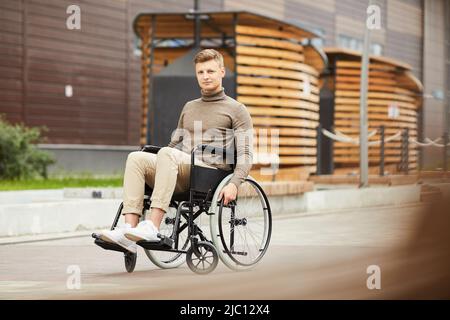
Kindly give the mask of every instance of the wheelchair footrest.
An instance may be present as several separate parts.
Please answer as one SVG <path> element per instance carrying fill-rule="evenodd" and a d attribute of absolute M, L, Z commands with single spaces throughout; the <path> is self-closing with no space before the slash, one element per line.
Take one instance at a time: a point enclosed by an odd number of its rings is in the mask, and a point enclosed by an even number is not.
<path fill-rule="evenodd" d="M 169 250 L 173 248 L 173 243 L 174 243 L 173 239 L 170 238 L 162 235 L 157 236 L 161 239 L 158 241 L 148 241 L 144 240 L 138 241 L 135 243 L 146 249 L 153 250 Z"/>
<path fill-rule="evenodd" d="M 94 243 L 99 246 L 106 250 L 118 251 L 119 252 L 128 253 L 129 251 L 117 244 L 109 242 L 107 242 L 101 239 L 99 234 L 97 234 L 93 233 L 92 236 L 95 240 Z"/>

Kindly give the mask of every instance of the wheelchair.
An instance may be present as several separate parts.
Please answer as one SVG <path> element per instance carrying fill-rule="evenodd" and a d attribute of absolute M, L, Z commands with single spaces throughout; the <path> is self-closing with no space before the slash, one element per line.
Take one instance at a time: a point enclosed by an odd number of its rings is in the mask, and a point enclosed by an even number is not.
<path fill-rule="evenodd" d="M 155 265 L 163 269 L 177 268 L 185 262 L 192 271 L 198 274 L 207 274 L 211 272 L 217 267 L 219 260 L 232 270 L 245 270 L 254 267 L 263 257 L 267 251 L 271 236 L 272 228 L 272 217 L 269 201 L 263 189 L 251 176 L 247 177 L 238 189 L 237 198 L 226 205 L 218 199 L 220 191 L 230 181 L 236 162 L 236 151 L 201 144 L 191 150 L 190 186 L 188 191 L 181 193 L 174 193 L 171 199 L 169 209 L 166 213 L 161 224 L 158 236 L 159 241 L 148 241 L 142 240 L 135 243 L 143 248 L 146 255 Z M 205 150 L 216 156 L 234 159 L 231 170 L 214 169 L 195 165 L 195 156 L 198 151 L 204 154 Z M 136 264 L 137 254 L 130 252 L 118 245 L 101 240 L 100 235 L 93 233 L 94 243 L 105 249 L 124 253 L 125 268 L 129 273 L 133 272 Z M 145 189 L 143 214 L 140 219 L 144 219 L 146 211 L 150 209 L 152 189 L 146 184 Z M 146 144 L 141 151 L 157 154 L 161 147 Z M 116 227 L 121 216 L 123 207 L 123 202 L 119 207 L 110 230 Z M 202 216 L 209 216 L 209 227 L 200 221 Z"/>

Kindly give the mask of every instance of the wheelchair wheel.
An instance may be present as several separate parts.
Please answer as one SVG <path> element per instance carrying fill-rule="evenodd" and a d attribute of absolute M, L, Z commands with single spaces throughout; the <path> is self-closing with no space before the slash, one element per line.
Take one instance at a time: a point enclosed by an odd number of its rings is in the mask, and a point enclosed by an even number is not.
<path fill-rule="evenodd" d="M 144 250 L 148 258 L 157 266 L 163 269 L 177 268 L 185 262 L 185 257 L 183 253 L 171 252 L 172 251 L 149 250 Z M 176 214 L 177 210 L 173 207 L 169 207 L 168 211 L 165 215 L 161 224 L 160 229 L 160 234 L 167 236 L 171 236 L 173 232 L 175 223 Z M 179 235 L 178 244 L 175 244 L 175 249 L 182 250 L 186 250 L 189 244 L 188 233 L 188 228 L 186 227 Z M 186 221 L 183 216 L 181 216 L 179 226 L 182 226 Z"/>
<path fill-rule="evenodd" d="M 218 196 L 222 188 L 229 182 L 231 175 L 223 180 L 217 188 L 212 201 L 210 211 L 212 214 L 210 217 L 210 225 L 213 242 L 217 249 L 220 258 L 225 265 L 234 270 L 243 270 L 248 269 L 256 265 L 262 258 L 266 252 L 270 241 L 272 225 L 271 209 L 266 195 L 263 190 L 255 180 L 250 177 L 246 178 L 239 188 L 236 200 L 226 206 L 222 202 L 218 202 Z"/>
<path fill-rule="evenodd" d="M 136 253 L 135 253 L 128 252 L 124 254 L 125 269 L 126 267 L 127 272 L 132 273 L 134 270 L 136 265 L 137 255 Z"/>
<path fill-rule="evenodd" d="M 198 274 L 207 274 L 213 271 L 217 266 L 219 259 L 217 251 L 215 247 L 210 243 L 205 241 L 201 241 L 196 244 L 192 245 L 187 252 L 186 256 L 186 260 L 187 264 L 192 271 Z"/>

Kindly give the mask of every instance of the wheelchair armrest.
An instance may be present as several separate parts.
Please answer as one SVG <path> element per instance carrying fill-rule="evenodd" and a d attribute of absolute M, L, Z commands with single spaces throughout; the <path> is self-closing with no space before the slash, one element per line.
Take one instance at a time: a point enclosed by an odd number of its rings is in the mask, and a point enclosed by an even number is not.
<path fill-rule="evenodd" d="M 154 154 L 158 153 L 158 152 L 162 147 L 151 145 L 146 145 L 142 147 L 141 151 L 145 152 L 154 153 Z"/>

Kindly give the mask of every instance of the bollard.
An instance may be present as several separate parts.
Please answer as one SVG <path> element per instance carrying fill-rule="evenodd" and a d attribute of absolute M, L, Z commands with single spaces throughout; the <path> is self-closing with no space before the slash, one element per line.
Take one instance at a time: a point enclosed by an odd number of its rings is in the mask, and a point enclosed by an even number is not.
<path fill-rule="evenodd" d="M 321 138 L 322 132 L 322 128 L 321 124 L 319 124 L 316 129 L 316 145 L 317 154 L 316 161 L 316 175 L 321 175 L 321 162 L 322 164 L 321 157 L 321 146 L 322 136 Z"/>
<path fill-rule="evenodd" d="M 409 172 L 409 128 L 405 128 L 404 144 L 405 160 L 404 166 L 405 170 L 405 173 L 408 174 Z"/>
<path fill-rule="evenodd" d="M 400 152 L 401 157 L 400 162 L 398 166 L 399 171 L 404 172 L 408 175 L 409 167 L 409 128 L 405 128 L 402 134 L 401 145 L 401 154 Z"/>
<path fill-rule="evenodd" d="M 385 129 L 384 125 L 381 125 L 380 128 L 380 168 L 380 176 L 384 176 L 384 164 L 385 142 Z"/>
<path fill-rule="evenodd" d="M 444 173 L 447 173 L 448 167 L 447 169 L 448 159 L 448 151 L 449 137 L 449 133 L 447 132 L 445 132 L 443 136 L 443 144 L 444 142 L 443 151 L 443 169 Z"/>

